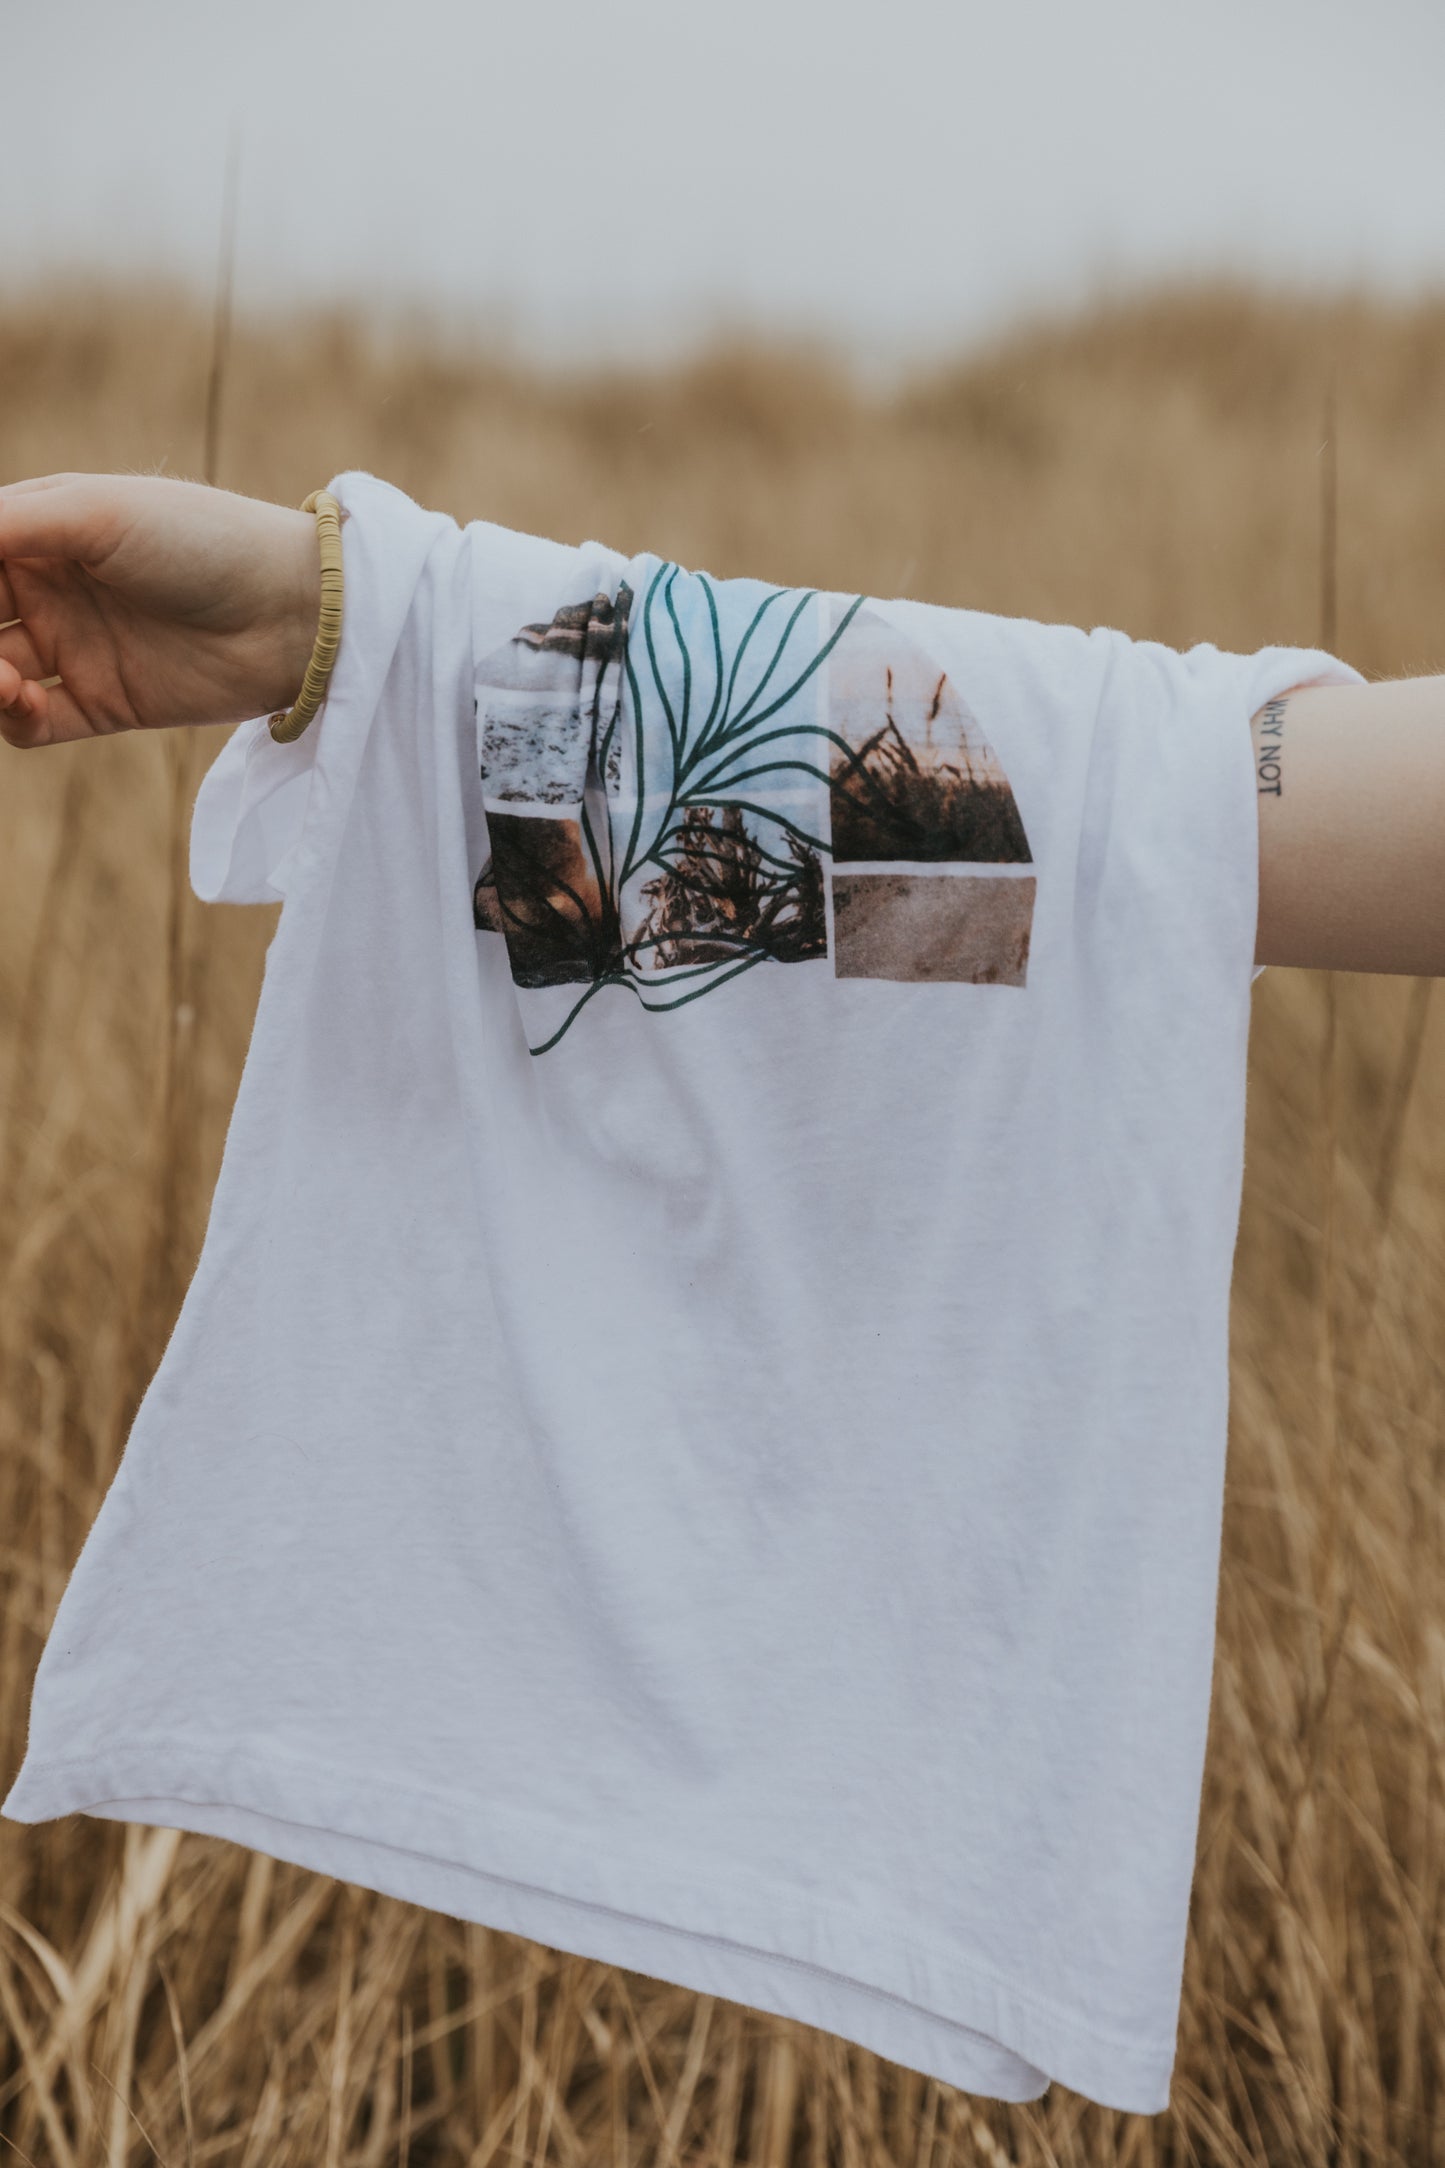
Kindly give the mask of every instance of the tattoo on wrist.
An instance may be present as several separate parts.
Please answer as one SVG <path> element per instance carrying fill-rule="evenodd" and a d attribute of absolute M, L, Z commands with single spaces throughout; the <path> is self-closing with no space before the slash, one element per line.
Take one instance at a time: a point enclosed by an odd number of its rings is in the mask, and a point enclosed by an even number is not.
<path fill-rule="evenodd" d="M 1262 710 L 1257 758 L 1258 794 L 1282 795 L 1282 735 L 1287 696 L 1277 696 L 1269 701 Z"/>

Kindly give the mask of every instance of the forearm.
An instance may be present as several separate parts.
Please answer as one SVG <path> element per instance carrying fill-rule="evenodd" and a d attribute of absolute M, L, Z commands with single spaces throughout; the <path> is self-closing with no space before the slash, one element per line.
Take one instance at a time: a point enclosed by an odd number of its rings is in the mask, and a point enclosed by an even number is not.
<path fill-rule="evenodd" d="M 0 487 L 0 736 L 21 749 L 128 730 L 235 721 L 289 706 L 300 688 L 320 619 L 320 562 L 315 520 L 302 511 L 172 478 L 64 474 Z"/>
<path fill-rule="evenodd" d="M 1423 975 L 1445 975 L 1445 676 L 1433 675 L 1362 685 L 1308 686 L 1274 700 L 1253 718 L 1260 839 L 1257 963 Z"/>

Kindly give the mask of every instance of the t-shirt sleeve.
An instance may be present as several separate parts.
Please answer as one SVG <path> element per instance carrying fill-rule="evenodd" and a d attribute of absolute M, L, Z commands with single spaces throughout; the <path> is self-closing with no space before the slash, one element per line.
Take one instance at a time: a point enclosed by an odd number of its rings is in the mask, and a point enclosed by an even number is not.
<path fill-rule="evenodd" d="M 270 903 L 284 900 L 289 869 L 303 829 L 314 769 L 316 750 L 326 722 L 316 717 L 300 739 L 283 746 L 272 739 L 265 716 L 238 724 L 204 779 L 193 810 L 190 844 L 190 876 L 194 892 L 205 902 Z"/>
<path fill-rule="evenodd" d="M 1363 675 L 1351 665 L 1322 649 L 1273 644 L 1250 653 L 1222 650 L 1208 642 L 1180 652 L 1153 641 L 1114 636 L 1128 651 L 1130 667 L 1120 673 L 1120 682 L 1130 688 L 1126 698 L 1137 698 L 1141 670 L 1146 684 L 1156 678 L 1161 693 L 1160 712 L 1173 708 L 1175 725 L 1197 733 L 1220 733 L 1226 745 L 1232 736 L 1238 740 L 1238 763 L 1249 762 L 1248 779 L 1255 796 L 1255 824 L 1251 828 L 1249 879 L 1254 902 L 1252 921 L 1257 924 L 1257 795 L 1250 727 L 1254 715 L 1270 700 L 1308 685 L 1365 683 Z M 1251 964 L 1251 984 L 1267 966 Z"/>
<path fill-rule="evenodd" d="M 457 534 L 453 520 L 424 510 L 391 485 L 359 470 L 340 474 L 327 485 L 343 507 L 342 542 L 344 576 L 343 630 L 326 697 L 300 739 L 281 744 L 271 736 L 268 715 L 249 719 L 236 726 L 202 780 L 193 811 L 190 836 L 190 880 L 196 895 L 205 902 L 272 903 L 287 899 L 317 811 L 334 802 L 345 777 L 352 776 L 409 617 L 416 635 L 421 629 L 412 607 L 427 556 L 442 536 Z"/>
<path fill-rule="evenodd" d="M 1200 967 L 1204 984 L 1253 983 L 1258 893 L 1258 798 L 1250 720 L 1272 697 L 1310 684 L 1365 682 L 1355 667 L 1321 649 L 1274 644 L 1246 654 L 1202 642 L 1184 651 L 1104 626 L 1091 629 L 897 601 L 879 606 L 888 620 L 931 652 L 971 711 L 971 728 L 1009 784 L 1038 872 L 1038 905 L 1031 943 L 1038 958 L 1065 942 L 1080 971 L 1109 970 L 1118 955 L 1136 960 L 1131 998 L 1142 998 L 1158 972 L 1184 1001 Z"/>

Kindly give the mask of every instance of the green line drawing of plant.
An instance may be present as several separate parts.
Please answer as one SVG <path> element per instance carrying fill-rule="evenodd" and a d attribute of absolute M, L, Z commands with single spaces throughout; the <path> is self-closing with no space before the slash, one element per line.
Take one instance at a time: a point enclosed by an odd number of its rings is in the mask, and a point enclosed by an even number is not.
<path fill-rule="evenodd" d="M 830 844 L 787 809 L 787 801 L 825 803 L 829 767 L 796 747 L 789 757 L 770 757 L 783 740 L 830 741 L 847 760 L 855 757 L 841 736 L 814 720 L 780 720 L 825 662 L 867 598 L 852 597 L 827 639 L 810 641 L 797 633 L 819 593 L 747 584 L 758 599 L 729 654 L 715 582 L 664 560 L 656 564 L 623 654 L 626 695 L 595 744 L 579 824 L 599 893 L 629 930 L 620 967 L 601 972 L 536 1054 L 555 1046 L 590 999 L 607 984 L 627 984 L 650 1012 L 679 1008 L 760 963 L 825 955 L 822 860 Z M 630 830 L 616 863 L 600 787 L 618 727 L 631 730 L 634 787 Z M 692 614 L 706 613 L 690 638 L 678 608 L 678 584 L 685 580 Z M 795 779 L 788 790 L 759 780 L 785 774 Z M 662 974 L 673 992 L 658 1000 Z"/>
<path fill-rule="evenodd" d="M 676 562 L 643 559 L 642 609 L 630 608 L 621 642 L 593 611 L 609 647 L 602 664 L 620 665 L 619 695 L 607 716 L 595 696 L 576 723 L 591 727 L 586 782 L 575 819 L 513 818 L 514 835 L 493 835 L 499 915 L 476 919 L 507 931 L 516 984 L 536 986 L 586 981 L 585 990 L 534 1054 L 554 1048 L 603 986 L 625 984 L 651 1013 L 679 1008 L 766 961 L 803 961 L 827 956 L 824 859 L 835 855 L 839 808 L 854 834 L 888 847 L 846 856 L 1029 858 L 1008 782 L 934 759 L 930 735 L 948 683 L 940 672 L 928 714 L 922 764 L 893 718 L 893 671 L 888 671 L 884 723 L 857 748 L 806 694 L 868 601 L 687 573 Z M 628 788 L 617 794 L 619 732 L 631 756 Z M 587 613 L 576 606 L 568 615 L 581 628 Z"/>

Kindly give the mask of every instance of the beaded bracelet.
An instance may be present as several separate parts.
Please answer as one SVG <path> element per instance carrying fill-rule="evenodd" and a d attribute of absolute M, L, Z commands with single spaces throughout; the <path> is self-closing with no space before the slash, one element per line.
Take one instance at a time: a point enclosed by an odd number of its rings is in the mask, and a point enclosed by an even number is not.
<path fill-rule="evenodd" d="M 290 709 L 272 714 L 269 719 L 270 734 L 277 742 L 288 743 L 300 738 L 324 699 L 341 637 L 344 584 L 340 505 L 331 493 L 323 489 L 312 492 L 299 509 L 315 514 L 321 565 L 321 594 L 318 632 L 298 697 Z"/>

